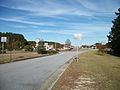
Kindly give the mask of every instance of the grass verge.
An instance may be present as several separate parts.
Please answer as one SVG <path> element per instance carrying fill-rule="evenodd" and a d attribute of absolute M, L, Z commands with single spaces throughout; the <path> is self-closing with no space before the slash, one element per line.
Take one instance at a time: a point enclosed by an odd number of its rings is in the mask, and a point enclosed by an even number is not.
<path fill-rule="evenodd" d="M 53 90 L 119 90 L 120 88 L 120 57 L 117 57 L 106 54 L 100 54 L 97 52 L 88 52 L 80 55 L 80 60 L 78 62 L 74 61 L 71 64 L 66 70 L 60 78 L 56 83 L 52 89 Z"/>
<path fill-rule="evenodd" d="M 41 57 L 46 55 L 48 54 L 42 55 L 43 54 L 39 54 L 36 52 L 29 52 L 20 51 L 16 51 L 12 52 L 12 54 L 11 56 L 9 51 L 7 54 L 0 54 L 0 64 L 2 64 L 12 62 L 24 60 L 37 57 Z"/>

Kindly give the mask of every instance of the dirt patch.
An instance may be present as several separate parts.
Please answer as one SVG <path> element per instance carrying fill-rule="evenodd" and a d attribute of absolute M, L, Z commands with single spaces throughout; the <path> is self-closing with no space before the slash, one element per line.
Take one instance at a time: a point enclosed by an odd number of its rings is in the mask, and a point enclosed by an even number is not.
<path fill-rule="evenodd" d="M 94 86 L 96 82 L 95 83 L 94 78 L 91 77 L 86 75 L 83 75 L 79 77 L 78 78 L 75 82 L 74 81 L 75 85 L 73 90 L 80 90 L 78 89 L 83 90 L 95 90 Z"/>

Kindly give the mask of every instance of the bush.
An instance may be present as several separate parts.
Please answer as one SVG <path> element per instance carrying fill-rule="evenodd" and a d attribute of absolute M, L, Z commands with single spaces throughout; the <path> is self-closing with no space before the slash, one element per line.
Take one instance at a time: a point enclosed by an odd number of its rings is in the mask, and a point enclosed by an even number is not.
<path fill-rule="evenodd" d="M 45 48 L 43 47 L 45 46 L 39 45 L 37 48 L 37 53 L 40 54 L 47 54 L 47 52 Z"/>
<path fill-rule="evenodd" d="M 58 52 L 54 50 L 50 50 L 46 52 L 51 55 L 53 54 L 56 54 Z"/>
<path fill-rule="evenodd" d="M 27 45 L 25 46 L 24 47 L 25 51 L 33 51 L 33 50 L 32 46 L 28 45 Z"/>
<path fill-rule="evenodd" d="M 2 47 L 0 47 L 0 54 L 6 54 L 6 50 L 2 50 Z"/>
<path fill-rule="evenodd" d="M 103 56 L 105 53 L 102 51 L 99 50 L 95 53 L 98 55 Z"/>
<path fill-rule="evenodd" d="M 12 51 L 13 49 L 12 45 L 7 45 L 7 49 L 8 51 Z"/>

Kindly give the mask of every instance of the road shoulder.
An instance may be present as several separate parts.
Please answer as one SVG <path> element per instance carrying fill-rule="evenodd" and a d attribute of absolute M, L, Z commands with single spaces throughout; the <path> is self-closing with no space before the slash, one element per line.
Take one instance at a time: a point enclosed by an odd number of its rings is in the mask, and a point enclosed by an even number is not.
<path fill-rule="evenodd" d="M 43 84 L 41 84 L 40 88 L 39 86 L 37 90 L 51 90 L 52 88 L 61 76 L 68 67 L 72 62 L 74 58 L 75 57 L 72 58 L 67 62 L 63 65 L 58 68 L 55 72 L 50 75 L 48 79 L 43 82 Z"/>
<path fill-rule="evenodd" d="M 119 79 L 120 74 L 119 69 L 120 71 L 120 57 L 117 57 L 106 54 L 101 55 L 101 54 L 94 52 L 88 52 L 80 55 L 80 59 L 77 63 L 76 61 L 72 62 L 69 66 L 61 76 L 57 82 L 55 84 L 51 90 L 119 90 L 120 86 L 120 77 Z"/>

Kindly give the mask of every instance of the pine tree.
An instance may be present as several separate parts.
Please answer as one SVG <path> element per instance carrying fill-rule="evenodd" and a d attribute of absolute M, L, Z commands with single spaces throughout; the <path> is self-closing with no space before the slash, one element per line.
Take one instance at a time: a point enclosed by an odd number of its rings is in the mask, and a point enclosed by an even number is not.
<path fill-rule="evenodd" d="M 120 9 L 119 7 L 118 12 L 115 13 L 117 17 L 115 17 L 117 18 L 112 21 L 113 25 L 111 29 L 110 34 L 111 35 L 107 36 L 110 43 L 112 47 L 112 49 L 114 53 L 115 54 L 119 56 L 120 56 Z"/>

